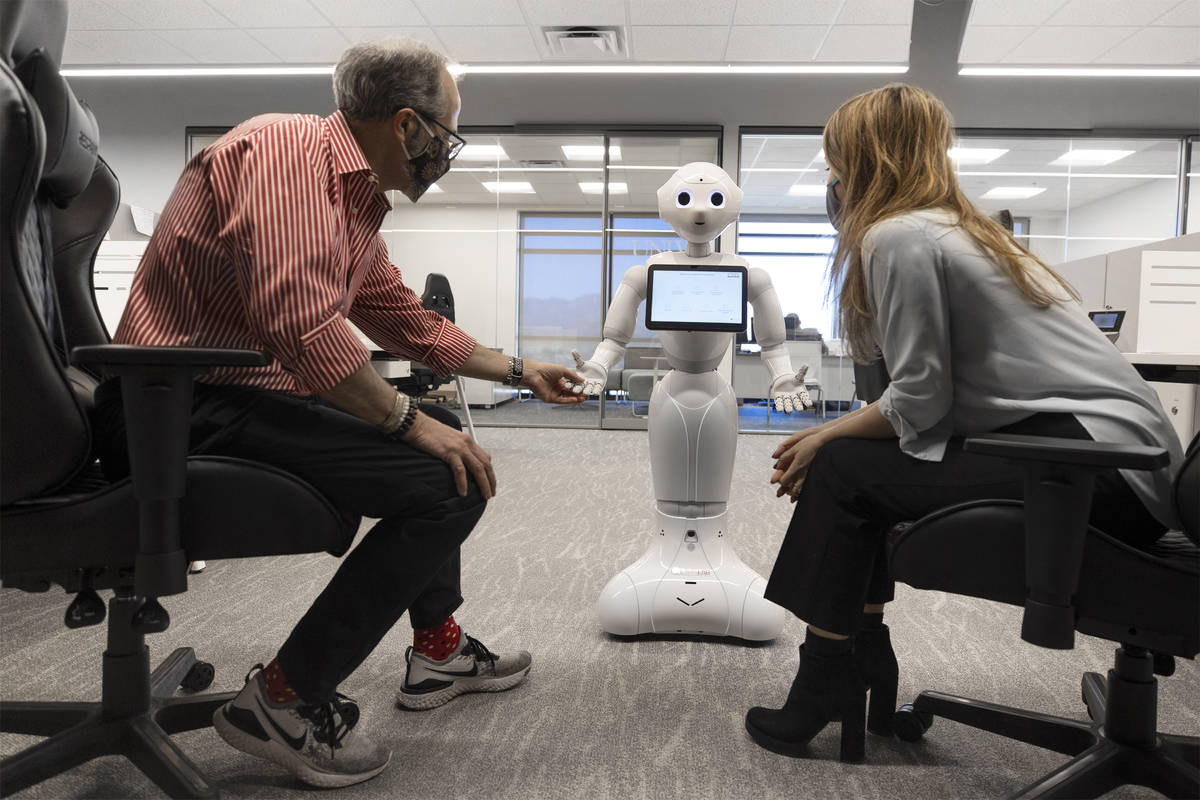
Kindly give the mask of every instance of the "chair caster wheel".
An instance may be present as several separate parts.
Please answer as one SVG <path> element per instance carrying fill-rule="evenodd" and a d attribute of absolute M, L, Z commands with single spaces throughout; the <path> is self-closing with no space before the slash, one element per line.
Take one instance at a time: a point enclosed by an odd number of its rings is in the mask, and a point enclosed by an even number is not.
<path fill-rule="evenodd" d="M 214 679 L 215 671 L 212 663 L 197 661 L 181 681 L 179 687 L 190 692 L 199 692 L 209 687 Z"/>
<path fill-rule="evenodd" d="M 921 739 L 925 732 L 933 725 L 933 716 L 926 712 L 917 711 L 911 703 L 905 703 L 895 713 L 893 717 L 893 726 L 896 736 L 903 741 L 910 742 L 915 742 Z"/>

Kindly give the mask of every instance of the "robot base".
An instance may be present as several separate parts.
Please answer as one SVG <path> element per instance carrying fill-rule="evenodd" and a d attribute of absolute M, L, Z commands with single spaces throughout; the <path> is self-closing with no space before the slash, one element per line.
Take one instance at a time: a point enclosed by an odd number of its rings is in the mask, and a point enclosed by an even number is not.
<path fill-rule="evenodd" d="M 602 592 L 597 606 L 601 628 L 616 635 L 633 635 L 645 633 L 682 633 L 733 637 L 753 641 L 766 641 L 775 638 L 783 628 L 784 610 L 763 597 L 766 581 L 740 560 L 724 536 L 725 515 L 703 518 L 678 518 L 656 511 L 657 528 L 651 548 L 637 561 L 612 578 Z"/>

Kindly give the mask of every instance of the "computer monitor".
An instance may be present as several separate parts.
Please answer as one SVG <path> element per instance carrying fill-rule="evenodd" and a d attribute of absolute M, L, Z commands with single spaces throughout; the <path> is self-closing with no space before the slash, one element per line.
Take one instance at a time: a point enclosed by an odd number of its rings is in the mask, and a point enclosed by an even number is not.
<path fill-rule="evenodd" d="M 648 273 L 645 327 L 652 330 L 716 331 L 736 333 L 745 331 L 747 323 L 747 269 L 740 266 L 658 264 L 649 266 Z"/>
<path fill-rule="evenodd" d="M 1125 310 L 1107 310 L 1089 312 L 1088 316 L 1101 331 L 1107 333 L 1118 333 L 1123 322 L 1126 312 Z"/>

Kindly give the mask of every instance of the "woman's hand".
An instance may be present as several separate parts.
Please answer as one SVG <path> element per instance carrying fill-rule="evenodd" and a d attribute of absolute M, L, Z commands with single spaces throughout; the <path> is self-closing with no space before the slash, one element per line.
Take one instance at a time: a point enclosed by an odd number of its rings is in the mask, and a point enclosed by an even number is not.
<path fill-rule="evenodd" d="M 775 459 L 779 459 L 783 457 L 786 452 L 800 442 L 810 437 L 819 433 L 828 423 L 822 425 L 803 429 L 790 436 L 776 448 L 771 457 Z"/>
<path fill-rule="evenodd" d="M 789 494 L 792 503 L 796 501 L 807 474 L 808 468 L 824 441 L 814 430 L 801 432 L 807 436 L 793 435 L 788 441 L 797 440 L 789 447 L 781 446 L 782 453 L 777 452 L 777 461 L 774 466 L 775 470 L 770 479 L 770 484 L 778 484 L 777 497 Z"/>

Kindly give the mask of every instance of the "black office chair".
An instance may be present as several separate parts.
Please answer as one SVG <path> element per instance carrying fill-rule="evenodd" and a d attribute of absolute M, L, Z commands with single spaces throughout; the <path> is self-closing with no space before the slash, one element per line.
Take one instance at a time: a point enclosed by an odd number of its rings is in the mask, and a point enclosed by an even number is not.
<path fill-rule="evenodd" d="M 470 435 L 475 439 L 475 431 L 466 396 L 466 389 L 461 375 L 440 377 L 432 370 L 422 365 L 414 363 L 408 376 L 387 380 L 397 389 L 413 397 L 420 399 L 453 380 L 456 384 L 456 389 L 460 405 L 465 415 Z M 452 323 L 456 320 L 453 294 L 447 276 L 437 273 L 432 273 L 427 276 L 425 287 L 421 297 L 423 307 L 434 311 Z M 386 360 L 392 358 L 384 353 L 379 358 Z"/>
<path fill-rule="evenodd" d="M 359 520 L 341 514 L 307 484 L 272 467 L 232 458 L 186 456 L 193 377 L 216 365 L 263 365 L 265 353 L 197 348 L 124 347 L 90 342 L 106 338 L 89 290 L 94 251 L 116 208 L 117 181 L 97 154 L 99 137 L 93 117 L 57 73 L 66 23 L 66 0 L 3 0 L 0 4 L 0 522 L 0 578 L 5 588 L 43 593 L 55 584 L 76 595 L 64 617 L 68 628 L 99 624 L 107 613 L 98 591 L 113 590 L 107 609 L 108 634 L 100 702 L 0 702 L 0 731 L 50 737 L 0 762 L 0 795 L 6 796 L 100 755 L 123 754 L 172 797 L 214 797 L 218 791 L 170 739 L 169 734 L 209 726 L 213 712 L 234 693 L 173 697 L 178 686 L 200 691 L 212 681 L 212 670 L 188 648 L 177 649 L 151 674 L 145 635 L 166 630 L 170 617 L 157 599 L 187 590 L 186 564 L 191 559 L 234 558 L 328 551 L 338 555 L 349 546 Z M 102 477 L 91 451 L 90 394 L 100 370 L 121 376 L 133 476 L 111 484 Z"/>
<path fill-rule="evenodd" d="M 1047 648 L 1072 648 L 1075 631 L 1117 642 L 1115 664 L 1106 677 L 1090 672 L 1083 675 L 1082 692 L 1090 722 L 1083 722 L 930 691 L 922 691 L 912 706 L 897 714 L 897 730 L 909 741 L 919 738 L 935 717 L 942 717 L 1071 756 L 1066 764 L 1013 795 L 1017 797 L 1096 797 L 1124 784 L 1146 785 L 1171 797 L 1200 797 L 1200 738 L 1156 733 L 1157 676 L 1172 675 L 1175 657 L 1194 658 L 1200 647 L 1200 436 L 1193 441 L 1174 488 L 1174 500 L 1184 526 L 1145 550 L 1134 549 L 1088 523 L 1094 471 L 1105 469 L 1152 469 L 1166 464 L 1165 450 L 1044 437 L 992 434 L 967 439 L 966 450 L 1022 462 L 1026 471 L 1024 501 L 977 501 L 946 508 L 889 533 L 890 565 L 893 577 L 914 587 L 939 590 L 1023 606 L 1022 639 Z"/>

